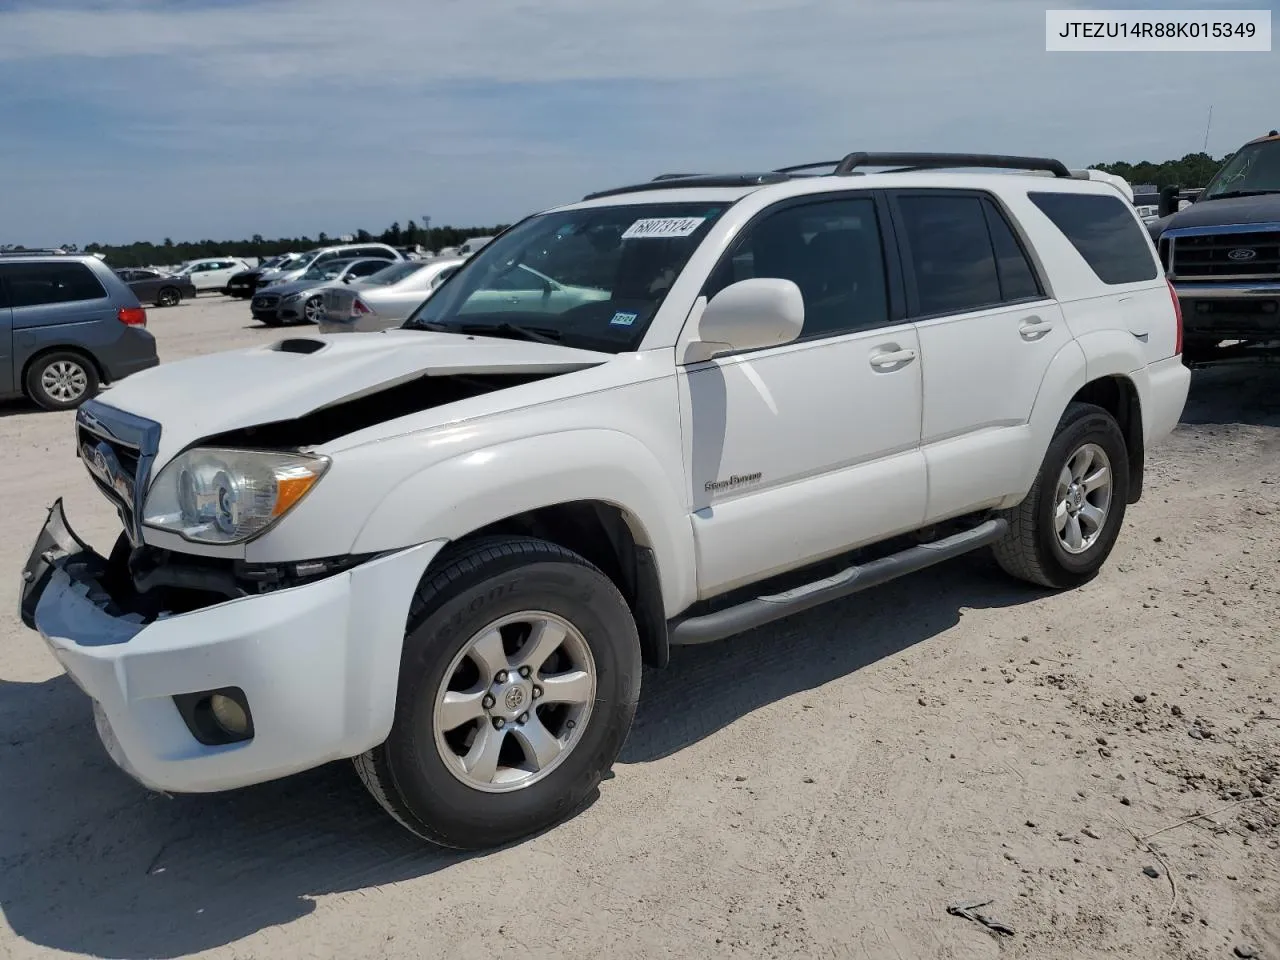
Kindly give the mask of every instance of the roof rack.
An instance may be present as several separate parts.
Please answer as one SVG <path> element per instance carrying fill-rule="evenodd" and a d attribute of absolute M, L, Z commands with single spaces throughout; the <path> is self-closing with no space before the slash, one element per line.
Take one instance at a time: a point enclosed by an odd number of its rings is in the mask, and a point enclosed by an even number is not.
<path fill-rule="evenodd" d="M 783 182 L 791 177 L 787 174 L 776 172 L 729 174 L 665 174 L 643 183 L 609 189 L 588 194 L 583 199 L 588 200 L 617 195 L 657 189 L 689 188 L 740 187 L 762 186 L 767 184 Z M 654 186 L 660 181 L 661 187 Z"/>
<path fill-rule="evenodd" d="M 913 170 L 968 167 L 975 168 L 1036 170 L 1048 171 L 1058 177 L 1071 178 L 1070 170 L 1061 162 L 1055 159 L 1001 155 L 952 153 L 883 153 L 855 152 L 847 155 L 837 164 L 833 172 L 837 176 L 853 175 L 858 166 L 883 166 L 902 167 L 897 172 L 907 172 Z"/>

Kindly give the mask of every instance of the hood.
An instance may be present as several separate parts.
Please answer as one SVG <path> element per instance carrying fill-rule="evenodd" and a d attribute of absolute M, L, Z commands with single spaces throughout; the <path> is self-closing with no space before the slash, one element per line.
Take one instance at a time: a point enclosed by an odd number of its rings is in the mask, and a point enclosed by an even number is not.
<path fill-rule="evenodd" d="M 1160 230 L 1229 225 L 1240 225 L 1280 222 L 1280 193 L 1255 196 L 1200 200 L 1158 222 Z"/>
<path fill-rule="evenodd" d="M 201 439 L 237 429 L 292 419 L 425 376 L 567 373 L 609 362 L 614 355 L 547 344 L 457 334 L 395 329 L 376 333 L 312 335 L 287 339 L 263 346 L 212 354 L 162 364 L 119 381 L 100 396 L 100 403 L 162 424 L 156 469 L 187 447 Z"/>

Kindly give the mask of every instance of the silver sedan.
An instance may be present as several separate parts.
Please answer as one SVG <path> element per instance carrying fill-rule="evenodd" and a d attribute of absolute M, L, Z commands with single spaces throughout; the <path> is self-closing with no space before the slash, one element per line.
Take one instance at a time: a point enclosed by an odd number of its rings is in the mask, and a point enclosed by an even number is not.
<path fill-rule="evenodd" d="M 403 323 L 466 258 L 449 257 L 431 260 L 395 263 L 374 274 L 348 286 L 329 286 L 324 291 L 319 326 L 322 333 L 349 332 L 370 332 L 386 329 Z"/>
<path fill-rule="evenodd" d="M 259 289 L 252 298 L 250 306 L 253 317 L 268 326 L 319 321 L 321 313 L 322 292 L 327 285 L 333 283 L 350 284 L 386 269 L 388 261 L 382 259 L 362 258 L 363 259 L 336 260 L 312 267 L 297 280 L 289 283 L 278 283 Z"/>

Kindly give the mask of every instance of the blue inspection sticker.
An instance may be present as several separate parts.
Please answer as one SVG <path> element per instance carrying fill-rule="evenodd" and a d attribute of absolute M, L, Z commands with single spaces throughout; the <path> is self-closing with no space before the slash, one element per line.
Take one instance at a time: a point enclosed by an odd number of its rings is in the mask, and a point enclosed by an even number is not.
<path fill-rule="evenodd" d="M 616 312 L 610 321 L 610 325 L 629 326 L 633 324 L 639 315 L 633 312 Z"/>

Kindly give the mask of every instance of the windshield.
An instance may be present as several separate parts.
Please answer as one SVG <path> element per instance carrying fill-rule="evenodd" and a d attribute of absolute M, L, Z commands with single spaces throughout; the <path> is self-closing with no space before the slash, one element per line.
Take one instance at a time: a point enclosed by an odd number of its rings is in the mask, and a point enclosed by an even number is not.
<path fill-rule="evenodd" d="M 1222 167 L 1202 193 L 1201 200 L 1239 194 L 1280 192 L 1280 139 L 1272 139 L 1244 146 Z"/>
<path fill-rule="evenodd" d="M 423 268 L 427 264 L 419 262 L 396 262 L 364 278 L 362 282 L 368 285 L 387 285 L 395 283 Z"/>
<path fill-rule="evenodd" d="M 483 247 L 407 320 L 404 327 L 480 333 L 492 330 L 498 335 L 523 335 L 528 339 L 543 339 L 585 349 L 617 353 L 635 349 L 669 289 L 691 255 L 729 204 L 683 202 L 584 208 L 531 217 Z"/>

